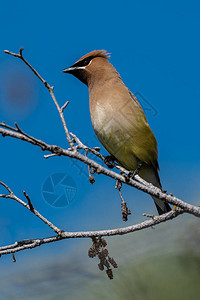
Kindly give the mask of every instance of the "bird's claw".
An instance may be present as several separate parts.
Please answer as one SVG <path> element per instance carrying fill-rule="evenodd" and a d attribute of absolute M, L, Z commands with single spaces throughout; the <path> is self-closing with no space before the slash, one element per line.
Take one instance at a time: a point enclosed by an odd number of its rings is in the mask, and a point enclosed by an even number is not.
<path fill-rule="evenodd" d="M 107 166 L 108 168 L 113 169 L 115 167 L 115 163 L 114 162 L 115 158 L 112 156 L 106 156 L 104 160 L 104 162 Z"/>
<path fill-rule="evenodd" d="M 139 160 L 138 165 L 137 170 L 136 168 L 133 172 L 133 170 L 129 171 L 128 176 L 127 174 L 127 179 L 130 180 L 130 179 L 134 179 L 135 176 L 138 175 L 142 166 L 142 164 Z"/>

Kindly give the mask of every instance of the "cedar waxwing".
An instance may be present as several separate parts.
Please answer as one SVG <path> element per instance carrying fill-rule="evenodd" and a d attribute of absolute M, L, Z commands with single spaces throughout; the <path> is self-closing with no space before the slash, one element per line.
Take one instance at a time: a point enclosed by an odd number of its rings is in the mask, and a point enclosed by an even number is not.
<path fill-rule="evenodd" d="M 98 139 L 115 160 L 122 166 L 128 170 L 137 172 L 145 180 L 160 188 L 161 185 L 158 173 L 159 168 L 158 163 L 158 158 L 157 141 L 151 129 L 148 124 L 145 114 L 138 100 L 124 84 L 119 74 L 110 62 L 108 61 L 109 55 L 105 50 L 96 50 L 85 55 L 76 62 L 70 67 L 62 72 L 72 74 L 89 87 L 89 94 L 90 114 L 93 127 Z M 153 196 L 159 214 L 165 213 L 171 210 L 170 205 Z"/>

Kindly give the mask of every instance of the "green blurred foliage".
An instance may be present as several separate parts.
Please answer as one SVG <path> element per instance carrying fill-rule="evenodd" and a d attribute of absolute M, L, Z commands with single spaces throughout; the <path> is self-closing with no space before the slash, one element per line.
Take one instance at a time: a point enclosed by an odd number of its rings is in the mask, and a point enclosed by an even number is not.
<path fill-rule="evenodd" d="M 132 300 L 130 299 L 138 300 L 147 299 L 151 300 L 160 299 L 166 300 L 173 299 L 183 300 L 190 299 L 194 300 L 199 299 L 200 289 L 200 241 L 199 220 L 191 216 L 182 216 L 174 220 L 158 226 L 154 229 L 144 230 L 134 234 L 118 237 L 107 238 L 109 253 L 117 260 L 119 267 L 113 271 L 114 275 L 114 280 L 109 280 L 104 271 L 102 272 L 97 268 L 98 258 L 91 259 L 87 257 L 87 250 L 91 245 L 90 240 L 78 241 L 74 241 L 75 247 L 70 251 L 66 251 L 65 243 L 57 245 L 56 251 L 50 255 L 49 247 L 46 255 L 35 258 L 32 252 L 25 252 L 24 258 L 17 254 L 17 263 L 11 265 L 8 263 L 6 267 L 2 269 L 0 280 L 0 299 L 12 299 L 16 300 L 23 299 L 29 300 L 30 299 L 54 299 L 69 300 L 81 299 L 85 300 L 104 299 L 119 300 L 123 299 Z"/>

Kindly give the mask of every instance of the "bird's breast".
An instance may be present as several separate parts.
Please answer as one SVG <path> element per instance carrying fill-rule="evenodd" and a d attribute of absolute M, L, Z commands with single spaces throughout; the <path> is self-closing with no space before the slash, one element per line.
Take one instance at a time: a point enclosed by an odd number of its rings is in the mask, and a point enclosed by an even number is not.
<path fill-rule="evenodd" d="M 117 133 L 118 130 L 119 132 L 120 126 L 118 118 L 118 113 L 115 109 L 109 102 L 110 101 L 106 101 L 102 104 L 100 103 L 96 103 L 96 105 L 92 108 L 91 115 L 91 119 L 94 130 L 98 137 L 99 138 L 105 140 L 109 139 L 113 136 L 117 137 L 116 133 Z"/>
<path fill-rule="evenodd" d="M 123 166 L 129 169 L 135 169 L 137 166 L 137 160 L 132 150 L 131 144 L 134 142 L 134 138 L 131 133 L 130 127 L 126 117 L 119 111 L 107 101 L 107 102 L 102 105 L 97 102 L 91 113 L 91 117 L 92 123 L 95 133 L 100 141 L 109 153 L 115 157 Z"/>

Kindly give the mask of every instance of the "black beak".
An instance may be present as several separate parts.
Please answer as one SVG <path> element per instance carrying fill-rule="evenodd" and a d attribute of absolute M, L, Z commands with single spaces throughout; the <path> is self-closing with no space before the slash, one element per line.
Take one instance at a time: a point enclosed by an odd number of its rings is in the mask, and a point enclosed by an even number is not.
<path fill-rule="evenodd" d="M 76 77 L 82 82 L 87 85 L 87 75 L 84 69 L 85 69 L 84 67 L 80 67 L 72 65 L 72 66 L 63 70 L 62 72 L 66 73 L 71 74 Z"/>

